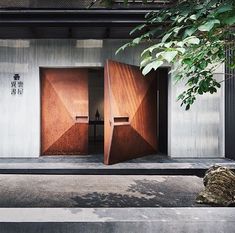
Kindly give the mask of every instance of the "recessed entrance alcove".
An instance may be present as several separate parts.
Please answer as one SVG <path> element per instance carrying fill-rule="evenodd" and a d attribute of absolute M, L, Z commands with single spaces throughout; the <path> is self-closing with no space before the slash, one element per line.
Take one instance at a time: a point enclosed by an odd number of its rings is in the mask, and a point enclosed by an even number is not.
<path fill-rule="evenodd" d="M 156 154 L 161 153 L 167 155 L 167 133 L 168 71 L 165 67 L 144 77 L 138 67 L 133 66 L 113 61 L 107 61 L 105 67 L 68 67 L 40 68 L 41 92 L 41 155 L 90 155 L 97 156 L 104 155 L 104 162 L 107 164 L 112 164 L 131 159 L 152 154 Z"/>

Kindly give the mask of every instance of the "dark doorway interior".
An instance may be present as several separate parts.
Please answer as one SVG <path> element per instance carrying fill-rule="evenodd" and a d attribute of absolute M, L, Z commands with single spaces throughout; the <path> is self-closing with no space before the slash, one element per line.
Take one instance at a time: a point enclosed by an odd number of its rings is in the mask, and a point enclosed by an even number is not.
<path fill-rule="evenodd" d="M 158 134 L 157 136 L 159 144 L 159 152 L 166 155 L 168 154 L 168 148 L 167 150 L 168 144 L 168 72 L 169 72 L 168 68 L 160 68 L 156 71 L 157 81 L 157 103 L 158 115 L 157 113 L 158 121 L 157 119 L 158 124 L 157 126 L 158 130 Z"/>
<path fill-rule="evenodd" d="M 104 150 L 104 72 L 103 68 L 90 68 L 89 67 L 88 72 L 89 106 L 89 153 L 92 154 L 103 154 Z"/>
<path fill-rule="evenodd" d="M 235 77 L 235 70 L 231 68 L 230 64 L 234 63 L 233 62 L 231 54 L 233 49 L 234 45 L 231 44 L 226 51 L 226 57 L 227 61 L 225 64 L 225 157 L 230 159 L 235 160 L 235 145 L 234 141 L 235 131 L 235 120 L 234 122 L 235 114 L 235 79 L 230 77 Z M 234 41 L 234 36 L 233 39 Z"/>
<path fill-rule="evenodd" d="M 88 89 L 89 97 L 89 147 L 88 145 L 89 154 L 104 154 L 104 68 L 88 68 Z M 169 72 L 168 68 L 161 68 L 156 71 L 157 85 L 157 119 L 157 137 L 159 148 L 158 152 L 162 154 L 167 155 L 168 143 L 168 72 Z M 96 114 L 98 109 L 99 117 Z"/>

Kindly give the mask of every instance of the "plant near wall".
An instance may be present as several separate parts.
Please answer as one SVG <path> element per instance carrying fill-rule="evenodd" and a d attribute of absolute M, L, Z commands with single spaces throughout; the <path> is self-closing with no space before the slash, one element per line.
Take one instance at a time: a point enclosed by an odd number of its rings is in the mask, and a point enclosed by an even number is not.
<path fill-rule="evenodd" d="M 130 35 L 139 34 L 133 40 L 119 48 L 117 53 L 129 47 L 137 46 L 139 44 L 146 41 L 155 43 L 142 52 L 140 66 L 144 75 L 148 74 L 152 70 L 158 69 L 163 63 L 167 63 L 171 64 L 173 68 L 171 72 L 175 78 L 176 82 L 184 80 L 186 84 L 186 90 L 181 93 L 178 98 L 181 102 L 181 106 L 184 105 L 187 111 L 195 101 L 197 96 L 207 93 L 215 93 L 220 86 L 221 81 L 216 80 L 213 75 L 216 69 L 221 63 L 226 62 L 225 52 L 228 45 L 234 42 L 229 39 L 234 35 L 235 17 L 235 0 L 227 0 L 223 1 L 219 0 L 199 0 L 195 1 L 181 1 L 173 8 L 154 11 L 146 15 L 146 22 L 130 31 Z M 229 64 L 233 70 L 235 67 L 235 59 L 234 50 L 230 50 L 230 56 L 232 56 L 232 64 Z"/>

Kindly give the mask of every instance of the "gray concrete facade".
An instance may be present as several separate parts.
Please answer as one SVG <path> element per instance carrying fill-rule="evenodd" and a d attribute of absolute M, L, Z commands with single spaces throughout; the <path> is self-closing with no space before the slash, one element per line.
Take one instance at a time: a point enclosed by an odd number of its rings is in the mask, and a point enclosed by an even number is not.
<path fill-rule="evenodd" d="M 185 111 L 185 106 L 181 107 L 179 102 L 176 102 L 176 97 L 185 90 L 185 81 L 175 83 L 173 76 L 169 83 L 169 91 L 168 102 L 169 106 L 168 113 L 169 113 L 168 122 L 169 127 L 168 130 L 168 151 L 171 157 L 193 157 L 197 158 L 210 157 L 225 157 L 224 145 L 225 147 L 224 124 L 225 105 L 224 100 L 224 84 L 222 82 L 222 86 L 215 95 L 205 94 L 201 96 L 197 96 L 197 99 L 189 111 Z M 224 80 L 224 65 L 220 65 L 217 69 L 214 75 L 214 78 L 220 81 Z"/>
<path fill-rule="evenodd" d="M 125 42 L 120 40 L 58 40 L 0 40 L 0 138 L 0 157 L 31 157 L 36 158 L 40 156 L 40 92 L 39 71 L 40 67 L 102 67 L 107 59 L 111 59 L 130 64 L 138 65 L 140 54 L 145 45 L 132 49 L 127 50 L 115 57 L 115 51 Z M 185 86 L 182 84 L 175 86 L 173 76 L 169 80 L 168 121 L 168 155 L 173 158 L 176 157 L 224 157 L 224 94 L 223 87 L 216 95 L 206 95 L 198 100 L 198 101 L 188 113 L 179 107 L 179 102 L 176 102 L 177 94 Z M 24 90 L 22 96 L 11 96 L 11 81 L 15 73 L 20 75 L 24 83 Z M 220 79 L 223 78 L 223 74 L 218 74 Z"/>

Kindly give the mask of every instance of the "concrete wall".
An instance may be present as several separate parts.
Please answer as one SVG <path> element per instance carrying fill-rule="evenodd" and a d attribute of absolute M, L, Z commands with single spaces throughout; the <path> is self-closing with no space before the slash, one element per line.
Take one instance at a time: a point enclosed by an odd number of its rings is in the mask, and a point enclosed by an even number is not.
<path fill-rule="evenodd" d="M 143 47 L 128 50 L 115 57 L 115 51 L 123 42 L 115 40 L 94 41 L 90 40 L 86 41 L 66 40 L 0 40 L 0 143 L 0 157 L 38 157 L 40 153 L 40 96 L 39 73 L 39 67 L 46 67 L 103 66 L 106 59 L 114 59 L 126 63 L 139 65 L 139 55 Z M 203 97 L 195 104 L 190 112 L 186 112 L 179 108 L 179 103 L 175 102 L 176 96 L 182 87 L 173 85 L 172 78 L 169 84 L 169 155 L 173 157 L 223 157 L 224 139 L 223 132 L 224 128 L 223 115 L 223 88 L 217 95 Z M 15 73 L 19 73 L 24 83 L 24 92 L 22 96 L 11 96 L 11 81 Z"/>
<path fill-rule="evenodd" d="M 224 157 L 224 87 L 223 82 L 221 88 L 215 95 L 207 94 L 200 96 L 198 96 L 196 101 L 189 111 L 185 111 L 185 106 L 180 108 L 180 101 L 177 101 L 177 96 L 185 90 L 185 81 L 175 83 L 174 77 L 171 77 L 169 84 L 169 92 L 168 101 L 169 105 L 168 110 L 169 115 L 168 122 L 169 126 L 168 131 L 168 151 L 172 158 L 173 157 Z M 223 80 L 224 65 L 221 65 L 213 76 L 219 80 Z"/>

